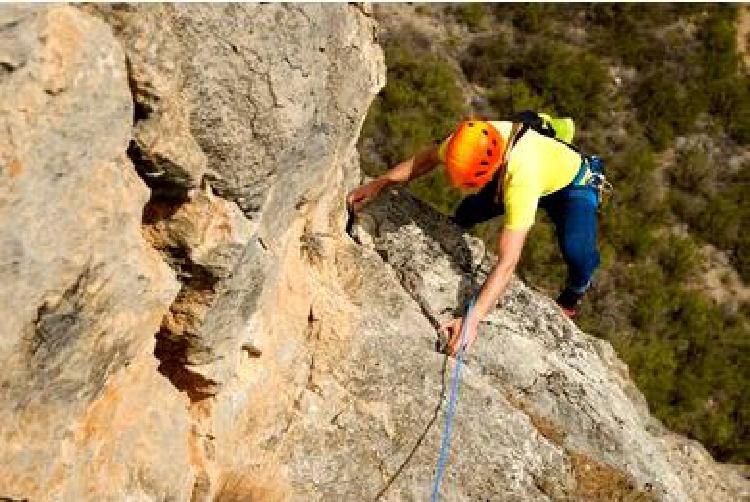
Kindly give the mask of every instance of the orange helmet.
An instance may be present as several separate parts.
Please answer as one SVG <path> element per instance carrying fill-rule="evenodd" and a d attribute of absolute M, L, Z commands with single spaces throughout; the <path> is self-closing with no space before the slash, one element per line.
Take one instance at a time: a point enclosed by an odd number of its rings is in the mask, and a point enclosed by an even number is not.
<path fill-rule="evenodd" d="M 448 143 L 444 161 L 450 182 L 455 186 L 464 190 L 474 190 L 483 186 L 491 180 L 500 166 L 505 148 L 505 141 L 496 128 L 486 121 L 478 120 L 468 120 L 460 123 Z"/>

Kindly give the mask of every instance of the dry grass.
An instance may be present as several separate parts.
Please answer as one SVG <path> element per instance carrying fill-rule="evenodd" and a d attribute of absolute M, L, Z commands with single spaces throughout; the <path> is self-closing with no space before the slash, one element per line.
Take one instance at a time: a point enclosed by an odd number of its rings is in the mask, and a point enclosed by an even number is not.
<path fill-rule="evenodd" d="M 277 469 L 267 466 L 250 468 L 246 471 L 233 471 L 224 474 L 220 481 L 218 490 L 214 498 L 214 502 L 281 502 L 290 499 L 291 490 L 287 481 Z"/>
<path fill-rule="evenodd" d="M 552 420 L 536 414 L 529 410 L 529 406 L 521 400 L 509 395 L 505 395 L 510 404 L 527 416 L 538 433 L 562 449 L 569 460 L 576 482 L 575 492 L 571 494 L 575 500 L 584 500 L 588 502 L 650 502 L 658 500 L 656 496 L 650 492 L 638 489 L 631 477 L 627 474 L 610 465 L 596 461 L 584 454 L 571 451 L 563 445 L 566 434 L 557 427 Z"/>
<path fill-rule="evenodd" d="M 658 500 L 654 494 L 637 488 L 631 478 L 624 473 L 606 464 L 595 461 L 580 453 L 570 453 L 570 459 L 577 485 L 575 495 L 585 501 L 618 502 L 654 502 Z"/>

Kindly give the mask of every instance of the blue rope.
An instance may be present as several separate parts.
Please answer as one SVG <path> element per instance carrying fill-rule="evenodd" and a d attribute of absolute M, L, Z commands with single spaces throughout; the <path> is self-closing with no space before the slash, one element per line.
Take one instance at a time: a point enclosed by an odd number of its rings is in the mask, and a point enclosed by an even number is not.
<path fill-rule="evenodd" d="M 434 486 L 431 497 L 431 502 L 437 502 L 441 483 L 447 460 L 450 447 L 452 425 L 458 394 L 458 390 L 463 352 L 465 348 L 467 322 L 472 312 L 476 297 L 473 295 L 468 304 L 462 324 L 461 333 L 461 337 L 451 384 L 448 411 L 446 415 L 445 430 L 442 438 L 440 452 L 436 469 L 436 474 Z"/>

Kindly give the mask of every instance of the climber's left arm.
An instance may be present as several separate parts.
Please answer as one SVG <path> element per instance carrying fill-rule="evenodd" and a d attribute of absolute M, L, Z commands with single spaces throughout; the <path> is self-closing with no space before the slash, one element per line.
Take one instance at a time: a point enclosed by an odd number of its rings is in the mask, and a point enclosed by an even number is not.
<path fill-rule="evenodd" d="M 521 255 L 528 229 L 516 229 L 504 228 L 499 237 L 497 247 L 498 261 L 487 278 L 477 297 L 473 311 L 466 319 L 454 319 L 443 325 L 450 337 L 448 348 L 448 352 L 453 355 L 457 353 L 460 343 L 462 322 L 468 322 L 466 337 L 466 348 L 468 349 L 474 341 L 477 335 L 478 325 L 495 305 L 505 290 L 513 274 Z"/>

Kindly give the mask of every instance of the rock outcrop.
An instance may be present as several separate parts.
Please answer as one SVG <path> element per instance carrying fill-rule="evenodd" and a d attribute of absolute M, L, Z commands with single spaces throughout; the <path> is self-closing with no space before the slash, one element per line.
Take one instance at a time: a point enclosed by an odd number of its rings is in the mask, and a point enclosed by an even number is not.
<path fill-rule="evenodd" d="M 173 433 L 189 429 L 184 400 L 156 371 L 157 363 L 152 357 L 153 335 L 180 287 L 170 269 L 141 236 L 141 215 L 150 193 L 135 173 L 126 153 L 131 136 L 133 105 L 128 85 L 124 53 L 106 24 L 67 6 L 44 9 L 4 6 L 0 11 L 0 167 L 0 318 L 0 365 L 0 496 L 33 500 L 79 500 L 84 492 L 94 499 L 110 480 L 113 498 L 123 493 L 133 475 L 132 466 L 143 465 L 156 493 L 167 494 L 175 482 L 184 487 L 190 480 L 187 444 L 170 440 Z M 164 464 L 162 454 L 175 459 L 174 464 Z"/>
<path fill-rule="evenodd" d="M 299 254 L 300 235 L 331 234 L 331 223 L 342 219 L 343 176 L 356 177 L 354 144 L 370 99 L 383 83 L 383 59 L 374 39 L 374 23 L 360 6 L 134 5 L 69 7 L 3 7 L 0 11 L 0 168 L 0 243 L 3 320 L 0 354 L 4 366 L 0 412 L 0 497 L 35 500 L 209 500 L 221 487 L 254 470 L 260 456 L 246 436 L 249 425 L 241 416 L 264 417 L 275 427 L 274 408 L 261 412 L 264 397 L 282 409 L 292 402 L 292 389 L 276 388 L 275 357 L 296 368 L 291 352 L 267 355 L 259 365 L 260 344 L 277 333 L 255 328 L 262 314 L 283 334 L 285 322 L 276 322 L 276 298 L 291 311 L 286 329 L 304 334 L 310 304 L 284 297 L 286 259 Z"/>
<path fill-rule="evenodd" d="M 369 102 L 384 83 L 383 59 L 368 10 L 360 5 L 181 5 L 0 7 L 0 313 L 3 319 L 0 340 L 0 497 L 30 501 L 139 500 L 424 500 L 430 491 L 439 438 L 447 359 L 436 351 L 436 325 L 466 300 L 492 264 L 480 242 L 462 234 L 443 218 L 402 191 L 393 191 L 365 211 L 347 236 L 344 193 L 358 182 L 356 139 Z M 442 491 L 446 500 L 737 500 L 748 496 L 747 481 L 712 460 L 700 445 L 668 432 L 653 418 L 609 344 L 583 334 L 548 301 L 516 282 L 484 325 L 465 372 L 449 472 Z"/>
<path fill-rule="evenodd" d="M 499 306 L 483 323 L 463 377 L 451 468 L 443 492 L 447 500 L 735 500 L 748 496 L 748 483 L 726 467 L 716 464 L 701 445 L 668 431 L 650 415 L 644 399 L 629 379 L 627 369 L 607 342 L 582 334 L 552 303 L 515 280 Z M 436 335 L 431 319 L 443 319 L 466 300 L 489 271 L 493 260 L 483 254 L 481 242 L 461 233 L 449 221 L 403 192 L 395 191 L 364 211 L 357 236 L 363 245 L 363 257 L 375 252 L 386 264 L 391 281 L 401 284 L 401 301 L 394 301 L 396 286 L 366 287 L 367 304 L 351 352 L 350 383 L 337 374 L 337 381 L 362 403 L 349 409 L 345 427 L 331 433 L 341 438 L 360 436 L 363 428 L 368 431 L 368 447 L 373 475 L 379 468 L 387 475 L 394 473 L 432 417 L 431 413 L 443 388 L 441 358 L 433 352 Z M 438 431 L 432 430 L 390 491 L 392 499 L 423 499 L 428 495 L 439 439 Z M 375 324 L 378 303 L 397 309 Z M 351 497 L 364 498 L 376 488 L 372 486 Z M 372 403 L 380 403 L 378 416 L 363 410 L 373 407 Z M 362 382 L 361 364 L 367 367 L 367 383 Z M 329 493 L 340 493 L 340 486 L 332 485 Z"/>

